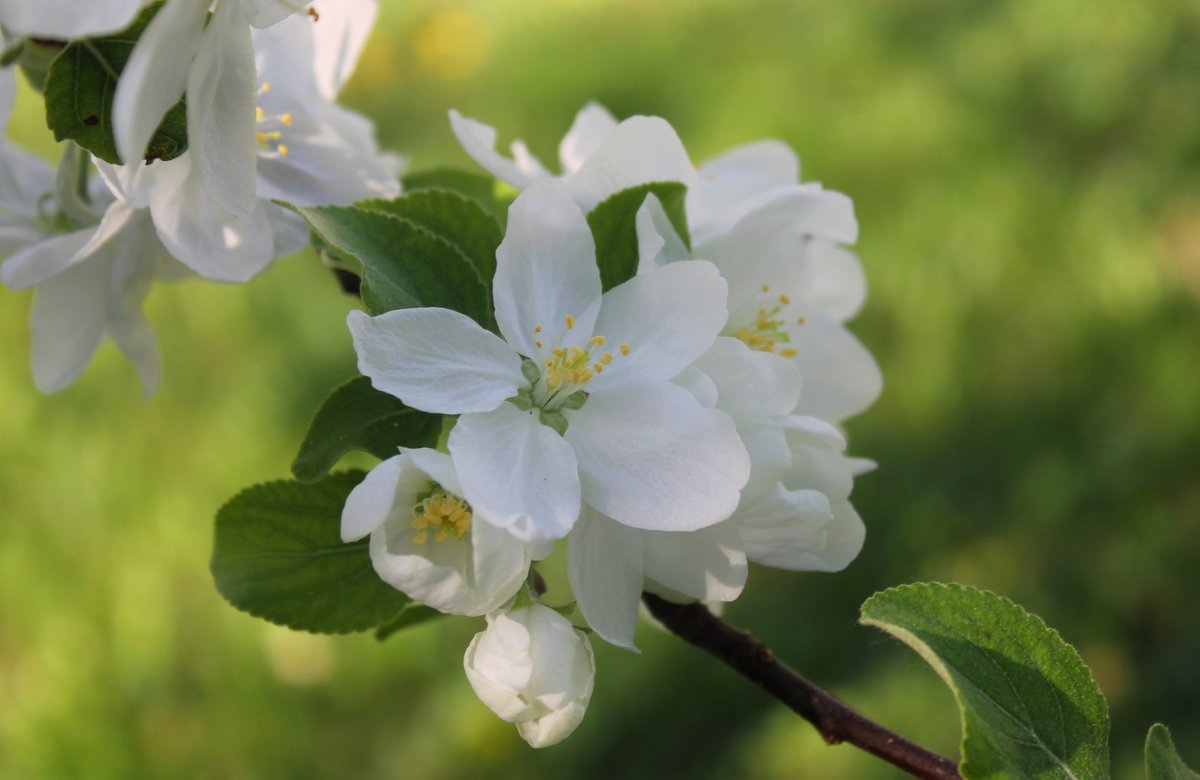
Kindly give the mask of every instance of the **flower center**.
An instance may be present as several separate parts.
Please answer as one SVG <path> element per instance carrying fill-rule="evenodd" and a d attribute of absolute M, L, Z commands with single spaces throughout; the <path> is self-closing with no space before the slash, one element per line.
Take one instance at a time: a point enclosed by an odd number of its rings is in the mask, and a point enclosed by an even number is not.
<path fill-rule="evenodd" d="M 562 406 L 616 359 L 617 355 L 613 351 L 605 350 L 606 338 L 600 334 L 590 337 L 585 346 L 552 347 L 544 357 L 532 390 L 532 402 L 546 410 L 552 411 Z M 618 346 L 617 353 L 623 357 L 630 354 L 630 344 L 624 343 Z M 565 319 L 567 332 L 575 327 L 575 318 L 568 314 Z M 539 325 L 534 330 L 535 337 L 542 335 L 543 328 Z M 535 346 L 540 350 L 544 348 L 541 339 L 535 341 Z"/>
<path fill-rule="evenodd" d="M 790 343 L 790 336 L 785 327 L 788 316 L 785 311 L 791 302 L 789 296 L 782 294 L 774 298 L 775 305 L 769 307 L 763 306 L 758 309 L 753 321 L 735 331 L 734 335 L 753 350 L 778 354 L 783 357 L 794 357 L 798 351 L 790 347 L 777 348 L 781 344 Z M 770 292 L 770 286 L 765 283 L 761 288 L 764 295 Z M 805 321 L 803 317 L 798 317 L 795 322 L 801 326 Z"/>
<path fill-rule="evenodd" d="M 285 156 L 289 155 L 289 147 L 282 142 L 285 129 L 292 126 L 293 119 L 291 113 L 273 114 L 268 114 L 260 107 L 256 107 L 256 122 L 255 141 L 264 156 L 270 157 Z M 257 94 L 260 98 L 271 90 L 270 82 L 263 82 Z"/>
<path fill-rule="evenodd" d="M 413 507 L 414 518 L 411 524 L 415 531 L 411 541 L 416 545 L 426 544 L 432 532 L 435 543 L 451 537 L 460 541 L 471 527 L 473 515 L 471 508 L 466 501 L 443 490 L 436 489 Z"/>

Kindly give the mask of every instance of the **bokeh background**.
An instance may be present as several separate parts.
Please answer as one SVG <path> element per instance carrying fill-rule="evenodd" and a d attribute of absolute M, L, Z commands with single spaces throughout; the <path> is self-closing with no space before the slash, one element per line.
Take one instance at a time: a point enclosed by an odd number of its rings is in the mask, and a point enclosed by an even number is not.
<path fill-rule="evenodd" d="M 881 465 L 856 485 L 855 502 L 870 528 L 864 554 L 842 575 L 795 575 L 755 569 L 746 595 L 726 613 L 764 638 L 786 660 L 877 719 L 941 752 L 956 756 L 959 722 L 949 693 L 916 656 L 880 633 L 855 625 L 858 604 L 876 589 L 922 578 L 994 588 L 1046 618 L 1090 662 L 1111 705 L 1116 778 L 1140 777 L 1141 741 L 1153 720 L 1167 721 L 1188 761 L 1200 765 L 1200 49 L 1200 7 L 1190 0 L 824 3 L 813 0 L 476 0 L 389 0 L 346 101 L 376 117 L 384 144 L 410 154 L 412 169 L 470 162 L 455 146 L 444 115 L 450 106 L 497 125 L 504 139 L 522 136 L 548 162 L 577 108 L 594 97 L 617 113 L 667 116 L 698 160 L 754 138 L 782 137 L 802 154 L 805 175 L 853 196 L 872 296 L 854 327 L 881 362 L 887 385 L 879 404 L 849 425 L 853 450 Z M 425 626 L 379 645 L 368 635 L 334 638 L 289 633 L 236 612 L 218 598 L 207 571 L 213 511 L 246 484 L 284 476 L 311 413 L 328 390 L 354 372 L 343 316 L 351 305 L 310 254 L 282 261 L 246 287 L 184 284 L 155 291 L 147 305 L 166 359 L 163 391 L 143 402 L 131 369 L 109 344 L 76 386 L 51 399 L 35 393 L 27 370 L 29 294 L 0 294 L 0 778 L 532 778 L 893 778 L 899 773 L 850 747 L 825 748 L 813 729 L 707 657 L 643 625 L 640 656 L 599 646 L 597 687 L 586 721 L 566 744 L 536 753 L 476 701 L 461 672 L 461 654 L 477 623 L 464 619 Z M 55 154 L 27 89 L 12 131 L 22 143 Z"/>

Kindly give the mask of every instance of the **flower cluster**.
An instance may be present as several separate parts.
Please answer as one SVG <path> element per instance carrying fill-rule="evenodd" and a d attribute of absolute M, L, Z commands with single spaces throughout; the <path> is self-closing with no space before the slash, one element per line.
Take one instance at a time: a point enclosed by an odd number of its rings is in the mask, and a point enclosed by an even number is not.
<path fill-rule="evenodd" d="M 110 336 L 136 367 L 146 394 L 155 391 L 159 374 L 157 348 L 140 306 L 153 283 L 196 275 L 218 282 L 248 281 L 275 259 L 305 246 L 309 232 L 300 218 L 273 202 L 273 198 L 299 205 L 342 203 L 399 193 L 397 161 L 379 153 L 370 121 L 336 104 L 339 89 L 352 72 L 377 11 L 378 0 L 327 0 L 314 5 L 296 0 L 166 0 L 136 42 L 116 85 L 111 118 L 114 140 L 126 165 L 111 165 L 68 144 L 58 170 L 0 139 L 0 260 L 0 279 L 11 289 L 37 288 L 31 319 L 33 375 L 38 388 L 49 393 L 65 388 L 82 372 L 105 336 Z M 0 4 L 0 24 L 9 43 L 28 37 L 27 46 L 55 49 L 70 41 L 123 30 L 145 9 L 143 0 L 91 0 L 75 3 L 16 0 Z M 167 111 L 186 94 L 188 151 L 172 160 L 157 160 L 146 148 Z M 12 70 L 0 71 L 0 119 L 6 128 L 17 85 Z"/>
<path fill-rule="evenodd" d="M 696 167 L 668 122 L 639 116 L 618 122 L 597 105 L 583 109 L 560 147 L 563 174 L 552 175 L 518 142 L 510 160 L 495 152 L 495 130 L 451 112 L 452 127 L 466 151 L 487 170 L 521 191 L 510 209 L 492 286 L 497 336 L 461 313 L 441 308 L 404 308 L 372 317 L 353 311 L 348 320 L 360 370 L 376 387 L 416 409 L 452 419 L 444 450 L 406 449 L 375 467 L 349 497 L 341 520 L 344 541 L 369 537 L 372 562 L 381 577 L 413 599 L 446 613 L 487 617 L 487 626 L 465 652 L 466 675 L 482 701 L 534 746 L 554 744 L 578 726 L 591 695 L 595 664 L 586 631 L 631 650 L 644 590 L 675 601 L 731 602 L 744 590 L 749 562 L 796 571 L 839 571 L 859 553 L 865 531 L 849 500 L 853 478 L 871 465 L 846 456 L 841 421 L 872 404 L 882 384 L 875 362 L 843 324 L 861 305 L 866 289 L 857 257 L 843 247 L 857 238 L 852 205 L 845 196 L 799 180 L 798 160 L 781 142 L 752 143 Z M 649 194 L 636 215 L 639 266 L 633 278 L 604 290 L 588 213 L 627 187 L 657 182 L 684 183 L 689 242 L 676 231 L 661 201 Z M 559 547 L 565 548 L 572 605 L 544 605 L 535 568 Z"/>

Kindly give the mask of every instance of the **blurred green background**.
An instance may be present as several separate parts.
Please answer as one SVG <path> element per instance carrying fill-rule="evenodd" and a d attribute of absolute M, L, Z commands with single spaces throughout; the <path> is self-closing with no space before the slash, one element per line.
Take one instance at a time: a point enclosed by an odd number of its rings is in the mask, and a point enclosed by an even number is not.
<path fill-rule="evenodd" d="M 1168 722 L 1186 759 L 1200 765 L 1200 33 L 1200 7 L 1190 0 L 937 2 L 487 0 L 447 2 L 389 0 L 346 101 L 376 117 L 384 144 L 412 155 L 412 169 L 467 162 L 448 130 L 449 106 L 497 125 L 504 140 L 520 135 L 548 162 L 577 108 L 594 97 L 618 114 L 655 113 L 670 119 L 697 160 L 753 138 L 782 137 L 802 154 L 805 175 L 853 196 L 872 296 L 854 327 L 882 363 L 887 389 L 875 408 L 850 424 L 853 450 L 881 465 L 856 485 L 855 502 L 870 529 L 864 554 L 842 575 L 798 575 L 759 570 L 728 616 L 762 636 L 784 658 L 870 715 L 934 749 L 956 756 L 959 723 L 950 696 L 922 662 L 896 642 L 855 624 L 858 604 L 878 588 L 923 578 L 994 588 L 1042 616 L 1085 655 L 1111 704 L 1116 778 L 1140 778 L 1141 742 L 1154 719 Z M 463 619 L 419 628 L 381 645 L 368 636 L 329 638 L 290 633 L 238 613 L 218 599 L 207 572 L 213 511 L 245 484 L 284 476 L 310 415 L 327 390 L 354 372 L 344 315 L 351 305 L 310 255 L 299 255 L 242 288 L 189 283 L 157 290 L 147 304 L 165 355 L 165 387 L 143 403 L 131 369 L 109 344 L 77 385 L 55 398 L 38 396 L 27 371 L 29 294 L 0 295 L 0 778 L 529 778 L 895 778 L 899 773 L 850 747 L 825 748 L 812 728 L 710 659 L 643 625 L 640 656 L 599 646 L 597 687 L 586 721 L 566 744 L 536 753 L 473 698 L 460 659 L 477 622 Z M 27 90 L 12 131 L 20 142 L 54 153 Z"/>

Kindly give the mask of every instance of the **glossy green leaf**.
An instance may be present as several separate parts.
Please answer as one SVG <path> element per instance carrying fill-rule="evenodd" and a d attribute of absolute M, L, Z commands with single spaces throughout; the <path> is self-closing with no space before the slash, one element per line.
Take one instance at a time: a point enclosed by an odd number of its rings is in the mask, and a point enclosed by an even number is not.
<path fill-rule="evenodd" d="M 659 198 L 668 217 L 683 241 L 690 246 L 685 207 L 686 187 L 679 182 L 659 182 L 641 185 L 618 192 L 596 206 L 586 217 L 596 243 L 597 258 L 603 289 L 608 290 L 633 277 L 637 271 L 639 258 L 636 225 L 636 213 L 651 192 Z"/>
<path fill-rule="evenodd" d="M 1164 724 L 1154 724 L 1148 732 L 1145 748 L 1145 763 L 1147 780 L 1200 780 L 1200 775 L 1187 766 L 1177 752 L 1169 731 Z"/>
<path fill-rule="evenodd" d="M 1106 701 L 1078 653 L 1040 619 L 999 595 L 965 586 L 921 583 L 894 588 L 875 594 L 862 606 L 862 622 L 885 630 L 917 651 L 950 686 L 959 704 L 963 720 L 962 760 L 959 769 L 964 778 L 1018 778 L 1100 780 L 1108 777 L 1108 715 Z"/>
<path fill-rule="evenodd" d="M 486 328 L 495 329 L 491 297 L 488 288 L 476 267 L 457 247 L 414 222 L 389 213 L 352 206 L 295 207 L 323 243 L 334 250 L 339 257 L 358 266 L 362 275 L 361 296 L 367 311 L 376 314 L 401 308 L 443 307 L 464 313 Z"/>
<path fill-rule="evenodd" d="M 412 602 L 398 615 L 377 627 L 374 633 L 376 639 L 383 641 L 401 630 L 445 616 L 445 614 L 433 608 Z"/>
<path fill-rule="evenodd" d="M 370 561 L 367 539 L 347 545 L 340 540 L 340 517 L 347 496 L 364 476 L 363 472 L 342 472 L 310 484 L 288 481 L 269 482 L 246 489 L 223 506 L 217 514 L 211 570 L 219 593 L 237 609 L 289 628 L 319 633 L 346 633 L 371 629 L 399 614 L 411 601 L 379 578 Z"/>
<path fill-rule="evenodd" d="M 501 193 L 502 184 L 490 177 L 474 173 L 441 167 L 408 174 L 403 177 L 402 184 L 405 193 L 428 189 L 437 189 L 455 192 L 476 202 L 503 227 L 507 221 L 507 210 L 516 194 L 505 195 Z"/>
<path fill-rule="evenodd" d="M 111 119 L 113 98 L 118 80 L 137 40 L 163 3 L 156 3 L 143 10 L 133 25 L 124 31 L 107 36 L 81 40 L 70 44 L 55 58 L 47 73 L 44 86 L 47 123 L 57 141 L 72 140 L 99 158 L 114 164 L 121 163 L 115 144 Z M 185 102 L 181 100 L 169 110 L 148 144 L 145 159 L 170 160 L 184 153 L 188 146 Z"/>
<path fill-rule="evenodd" d="M 389 213 L 416 223 L 454 246 L 472 262 L 489 291 L 496 267 L 496 250 L 503 237 L 498 223 L 476 201 L 457 193 L 446 190 L 427 189 L 411 192 L 391 200 L 370 200 L 357 203 L 360 208 Z"/>
<path fill-rule="evenodd" d="M 307 482 L 321 479 L 345 453 L 357 450 L 367 452 L 384 460 L 396 454 L 399 447 L 431 447 L 436 445 L 442 427 L 442 417 L 406 407 L 399 399 L 373 388 L 368 377 L 356 377 L 336 389 L 323 403 L 315 415 L 291 469 L 297 479 Z"/>

